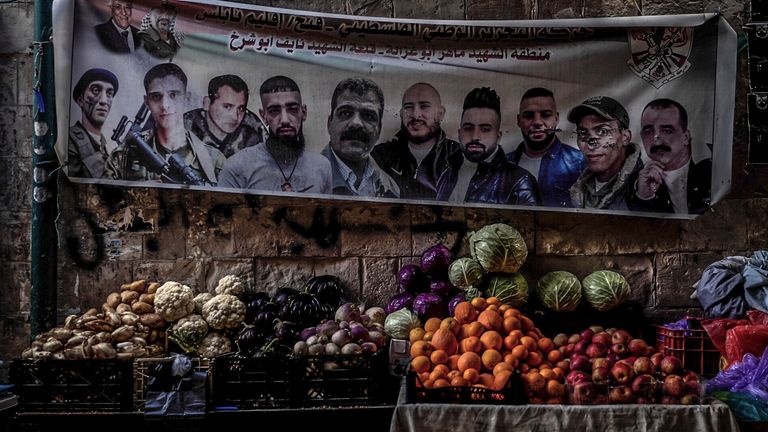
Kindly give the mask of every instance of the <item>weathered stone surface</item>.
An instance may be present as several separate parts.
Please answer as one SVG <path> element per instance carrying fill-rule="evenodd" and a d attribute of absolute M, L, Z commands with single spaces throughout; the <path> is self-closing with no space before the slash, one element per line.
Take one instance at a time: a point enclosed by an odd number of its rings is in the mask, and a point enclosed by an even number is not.
<path fill-rule="evenodd" d="M 0 261 L 7 262 L 26 261 L 30 261 L 30 243 L 31 215 L 27 212 L 10 212 L 4 211 L 0 213 L 0 223 L 3 227 L 3 234 L 0 240 Z"/>
<path fill-rule="evenodd" d="M 368 307 L 375 306 L 385 307 L 390 297 L 398 292 L 396 274 L 399 269 L 397 259 L 375 258 L 362 258 L 363 274 L 362 295 Z"/>
<path fill-rule="evenodd" d="M 0 154 L 6 157 L 20 156 L 19 151 L 24 144 L 29 142 L 25 139 L 32 136 L 32 131 L 31 108 L 26 106 L 0 106 Z"/>
<path fill-rule="evenodd" d="M 519 20 L 528 18 L 526 4 L 527 2 L 523 0 L 468 0 L 466 3 L 466 19 L 473 20 Z"/>
<path fill-rule="evenodd" d="M 92 268 L 79 267 L 71 262 L 63 263 L 59 278 L 60 282 L 58 293 L 58 308 L 59 322 L 63 322 L 64 318 L 69 315 L 82 313 L 91 308 L 96 308 L 100 309 L 109 294 L 120 290 L 121 285 L 140 278 L 132 278 L 131 273 L 133 264 L 128 262 L 104 262 L 97 266 Z"/>
<path fill-rule="evenodd" d="M 723 258 L 723 254 L 715 253 L 708 253 L 696 254 L 684 253 L 682 254 L 658 254 L 656 262 L 656 300 L 654 306 L 658 308 L 700 308 L 699 301 L 689 298 L 694 290 L 693 286 L 699 279 L 705 268 L 714 262 Z"/>
<path fill-rule="evenodd" d="M 186 209 L 186 213 L 189 224 L 186 237 L 187 244 L 186 249 L 189 256 L 194 257 L 228 257 L 233 255 L 233 208 L 228 205 L 215 205 L 210 208 L 194 206 Z"/>
<path fill-rule="evenodd" d="M 205 276 L 209 262 L 201 259 L 189 259 L 170 262 L 162 262 L 158 261 L 141 263 L 135 266 L 133 280 L 143 279 L 160 282 L 176 281 L 189 286 L 197 292 L 203 292 L 205 289 Z"/>
<path fill-rule="evenodd" d="M 214 293 L 220 279 L 228 275 L 240 276 L 246 285 L 246 292 L 253 292 L 258 291 L 254 288 L 253 265 L 253 259 L 242 259 L 240 260 L 217 260 L 212 262 L 208 269 L 205 277 L 206 281 L 203 288 L 209 292 Z"/>
<path fill-rule="evenodd" d="M 142 259 L 144 235 L 133 233 L 117 233 L 111 232 L 99 236 L 100 241 L 103 243 L 105 259 L 112 261 L 137 261 Z"/>
<path fill-rule="evenodd" d="M 0 106 L 16 105 L 18 98 L 18 58 L 11 56 L 0 56 L 0 74 L 3 78 L 0 82 Z"/>
<path fill-rule="evenodd" d="M 17 208 L 21 210 L 31 210 L 32 202 L 32 165 L 31 158 L 13 158 L 14 164 L 12 171 L 13 175 L 8 184 L 11 189 L 9 196 L 9 201 L 2 201 L 10 208 Z"/>
<path fill-rule="evenodd" d="M 157 209 L 149 209 L 147 213 L 151 215 L 154 228 L 153 232 L 145 234 L 143 251 L 145 260 L 175 260 L 187 257 L 186 248 L 186 234 L 187 218 L 185 212 L 185 207 L 182 203 L 180 194 L 162 194 L 157 197 Z"/>
<path fill-rule="evenodd" d="M 33 69 L 33 61 L 31 55 L 23 55 L 21 56 L 17 56 L 18 72 L 18 79 L 17 102 L 20 105 L 32 105 L 33 101 L 33 82 L 34 78 Z"/>
<path fill-rule="evenodd" d="M 720 250 L 727 249 L 746 249 L 748 242 L 748 223 L 747 200 L 726 200 L 714 206 L 713 210 L 692 221 L 686 221 L 682 223 L 680 237 L 682 249 L 688 251 Z"/>
<path fill-rule="evenodd" d="M 536 244 L 536 254 L 579 255 L 596 255 L 642 253 L 651 253 L 657 251 L 675 251 L 680 249 L 681 245 L 680 239 L 683 221 L 675 220 L 634 217 L 573 214 L 551 213 L 538 213 L 537 219 Z"/>
<path fill-rule="evenodd" d="M 0 5 L 0 41 L 4 41 L 0 46 L 0 54 L 13 54 L 27 51 L 33 39 L 34 19 L 34 9 L 32 4 L 28 3 L 14 2 Z"/>
<path fill-rule="evenodd" d="M 743 2 L 705 2 L 693 0 L 669 2 L 661 0 L 644 0 L 641 2 L 644 15 L 684 14 L 700 13 L 705 12 L 714 12 L 723 7 L 727 8 L 736 6 L 743 7 Z M 712 9 L 715 4 L 717 9 Z M 727 16 L 730 14 L 723 14 Z"/>
<path fill-rule="evenodd" d="M 651 257 L 642 255 L 629 255 L 627 256 L 587 256 L 575 258 L 564 256 L 543 256 L 529 257 L 521 272 L 526 278 L 531 288 L 535 287 L 539 279 L 548 272 L 561 270 L 573 273 L 580 281 L 593 272 L 599 270 L 610 270 L 622 274 L 630 285 L 631 291 L 629 301 L 637 302 L 648 307 L 652 306 L 653 273 L 654 269 Z"/>
<path fill-rule="evenodd" d="M 373 205 L 365 207 L 359 206 L 343 209 L 341 215 L 341 221 L 344 228 L 341 232 L 341 256 L 377 257 L 388 256 L 399 256 L 405 254 L 410 254 L 410 214 L 406 206 Z"/>
<path fill-rule="evenodd" d="M 430 19 L 453 20 L 460 20 L 465 18 L 464 3 L 462 0 L 437 0 L 429 2 L 418 2 L 406 0 L 393 0 L 394 10 L 394 16 L 397 18 L 413 18 Z"/>
<path fill-rule="evenodd" d="M 0 271 L 3 276 L 0 280 L 0 290 L 3 294 L 3 300 L 0 304 L 0 317 L 27 319 L 29 313 L 30 305 L 31 276 L 29 263 L 10 263 L 4 262 L 0 267 Z"/>
<path fill-rule="evenodd" d="M 67 220 L 67 224 L 60 223 L 59 227 L 59 231 L 61 238 L 61 246 L 62 252 L 66 254 L 67 258 L 77 265 L 84 268 L 92 268 L 107 260 L 104 248 L 104 244 L 100 236 L 100 230 L 95 220 L 86 213 L 74 211 L 66 212 Z"/>
<path fill-rule="evenodd" d="M 277 227 L 270 217 L 271 209 L 263 207 L 259 209 L 241 208 L 235 208 L 233 211 L 233 243 L 233 256 L 242 258 L 245 257 L 262 257 L 277 256 L 280 239 Z"/>
<path fill-rule="evenodd" d="M 312 275 L 332 274 L 338 276 L 345 285 L 346 291 L 352 298 L 359 298 L 360 288 L 359 263 L 357 258 L 343 259 L 328 259 L 316 260 L 305 258 L 292 257 L 290 258 L 267 258 L 257 259 L 254 270 L 254 284 L 256 291 L 263 291 L 273 294 L 278 288 L 286 286 L 301 289 Z"/>
<path fill-rule="evenodd" d="M 252 4 L 263 4 L 267 5 L 268 4 L 273 7 L 293 9 L 300 9 L 299 5 L 298 0 L 272 0 L 270 1 L 253 1 Z"/>
<path fill-rule="evenodd" d="M 748 201 L 747 205 L 748 241 L 748 249 L 758 250 L 768 248 L 768 224 L 765 215 L 768 215 L 768 199 L 756 199 Z"/>
<path fill-rule="evenodd" d="M 460 253 L 465 242 L 467 231 L 465 219 L 465 209 L 456 207 L 428 206 L 410 206 L 411 218 L 412 251 L 403 250 L 400 256 L 420 256 L 428 248 L 438 243 L 444 244 L 455 253 Z"/>
<path fill-rule="evenodd" d="M 0 340 L 0 357 L 3 361 L 7 361 L 20 357 L 24 349 L 30 345 L 30 325 L 27 319 L 21 318 L 8 317 L 0 320 L 0 331 L 4 336 Z M 6 377 L 4 382 L 8 382 Z"/>
<path fill-rule="evenodd" d="M 271 220 L 277 227 L 276 233 L 278 237 L 278 253 L 282 256 L 301 256 L 336 257 L 340 255 L 342 226 L 342 207 L 324 204 L 317 204 L 297 205 L 294 201 L 294 205 L 275 207 L 269 216 Z"/>
<path fill-rule="evenodd" d="M 316 259 L 313 264 L 314 266 L 312 274 L 317 275 L 325 275 L 323 274 L 335 275 L 341 279 L 345 292 L 347 300 L 357 302 L 365 300 L 362 296 L 363 290 L 361 286 L 361 266 L 360 259 L 356 258 L 345 258 L 341 259 L 327 258 Z M 302 281 L 306 282 L 307 278 Z"/>

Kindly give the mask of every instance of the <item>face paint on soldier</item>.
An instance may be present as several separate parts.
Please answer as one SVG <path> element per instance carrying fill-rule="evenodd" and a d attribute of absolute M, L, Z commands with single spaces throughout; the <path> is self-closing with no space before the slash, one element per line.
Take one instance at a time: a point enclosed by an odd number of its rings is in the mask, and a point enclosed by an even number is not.
<path fill-rule="evenodd" d="M 82 121 L 86 129 L 94 133 L 100 133 L 102 127 L 107 118 L 110 111 L 114 95 L 114 88 L 112 84 L 104 81 L 92 81 L 86 88 L 82 96 L 78 98 L 77 103 L 82 111 Z"/>

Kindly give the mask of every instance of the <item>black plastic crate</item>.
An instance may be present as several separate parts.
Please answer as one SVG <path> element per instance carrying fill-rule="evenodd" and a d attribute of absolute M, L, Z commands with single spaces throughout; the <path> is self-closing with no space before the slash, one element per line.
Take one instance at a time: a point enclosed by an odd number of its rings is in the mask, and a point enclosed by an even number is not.
<path fill-rule="evenodd" d="M 210 364 L 210 391 L 208 399 L 208 411 L 283 408 L 287 408 L 291 406 L 295 378 L 294 373 L 293 360 L 289 358 L 275 357 L 247 358 L 233 354 L 214 358 Z"/>
<path fill-rule="evenodd" d="M 448 403 L 467 404 L 512 405 L 522 405 L 528 402 L 524 389 L 522 379 L 518 372 L 511 375 L 504 389 L 498 391 L 487 388 L 471 386 L 453 386 L 437 388 L 427 388 L 423 386 L 415 372 L 409 371 L 406 377 L 406 399 L 408 403 L 433 403 L 444 404 Z"/>
<path fill-rule="evenodd" d="M 294 406 L 299 407 L 350 406 L 366 406 L 393 403 L 397 395 L 397 379 L 389 375 L 388 353 L 384 350 L 373 354 L 309 356 L 295 359 L 298 380 L 296 381 Z"/>
<path fill-rule="evenodd" d="M 19 398 L 18 412 L 129 412 L 133 410 L 133 365 L 131 360 L 41 360 L 17 359 L 10 363 L 10 381 L 14 386 L 14 392 Z"/>

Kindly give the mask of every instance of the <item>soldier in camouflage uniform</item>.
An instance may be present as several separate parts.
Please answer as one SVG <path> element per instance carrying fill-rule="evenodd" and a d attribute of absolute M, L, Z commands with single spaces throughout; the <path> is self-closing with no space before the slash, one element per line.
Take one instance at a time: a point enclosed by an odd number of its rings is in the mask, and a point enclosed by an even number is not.
<path fill-rule="evenodd" d="M 105 176 L 105 165 L 108 155 L 107 142 L 101 131 L 110 111 L 114 95 L 116 94 L 119 86 L 116 76 L 109 70 L 94 68 L 85 72 L 74 87 L 72 98 L 81 109 L 81 119 L 70 127 L 68 145 L 68 175 L 74 177 L 85 177 L 100 178 Z"/>
<path fill-rule="evenodd" d="M 233 75 L 223 75 L 212 78 L 208 85 L 208 95 L 203 98 L 203 107 L 187 112 L 184 116 L 185 127 L 205 143 L 218 149 L 228 158 L 237 152 L 265 141 L 267 134 L 263 125 L 253 112 L 248 110 L 249 90 L 247 85 L 240 77 Z"/>
<path fill-rule="evenodd" d="M 187 104 L 187 77 L 180 67 L 172 63 L 162 63 L 149 70 L 143 79 L 146 92 L 144 101 L 152 115 L 154 125 L 152 129 L 141 132 L 141 137 L 157 155 L 167 161 L 173 156 L 183 161 L 184 168 L 188 168 L 207 185 L 216 185 L 218 174 L 224 164 L 225 158 L 221 152 L 212 146 L 205 144 L 184 127 L 183 114 Z M 136 146 L 131 145 L 130 139 L 112 153 L 108 170 L 113 179 L 137 181 L 144 180 L 161 180 L 167 182 L 181 182 L 184 180 L 164 178 L 158 173 L 148 169 L 145 163 L 147 156 L 138 151 Z"/>

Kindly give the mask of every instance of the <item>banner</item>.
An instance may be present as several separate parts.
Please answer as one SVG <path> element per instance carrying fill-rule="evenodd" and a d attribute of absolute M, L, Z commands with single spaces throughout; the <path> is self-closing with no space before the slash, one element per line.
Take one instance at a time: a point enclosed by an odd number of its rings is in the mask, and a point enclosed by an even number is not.
<path fill-rule="evenodd" d="M 384 202 L 627 214 L 691 219 L 727 195 L 730 184 L 736 48 L 736 35 L 719 14 L 534 21 L 429 21 L 334 15 L 220 2 L 170 2 L 114 0 L 59 0 L 55 3 L 58 130 L 57 151 L 71 181 L 128 186 L 200 189 L 224 192 Z"/>

